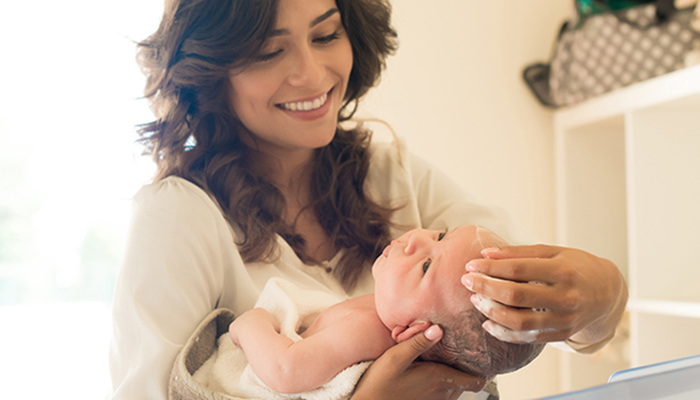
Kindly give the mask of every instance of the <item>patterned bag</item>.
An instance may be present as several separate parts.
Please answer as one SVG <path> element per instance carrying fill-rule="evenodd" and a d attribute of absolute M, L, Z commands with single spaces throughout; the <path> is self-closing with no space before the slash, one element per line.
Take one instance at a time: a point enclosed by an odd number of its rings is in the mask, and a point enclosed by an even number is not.
<path fill-rule="evenodd" d="M 660 12 L 659 3 L 652 3 L 619 10 L 587 15 L 580 19 L 574 28 L 566 22 L 560 32 L 553 57 L 549 64 L 538 63 L 527 67 L 524 72 L 524 78 L 540 102 L 551 107 L 568 106 L 624 86 L 683 68 L 691 63 L 689 57 L 700 50 L 700 33 L 692 28 L 693 9 Z"/>

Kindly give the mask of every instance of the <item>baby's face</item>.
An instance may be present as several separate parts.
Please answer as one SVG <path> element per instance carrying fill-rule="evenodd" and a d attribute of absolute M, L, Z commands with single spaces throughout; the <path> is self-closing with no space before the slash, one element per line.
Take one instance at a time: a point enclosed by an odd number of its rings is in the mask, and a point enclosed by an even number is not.
<path fill-rule="evenodd" d="M 503 240 L 491 232 L 483 228 L 474 226 L 463 226 L 449 231 L 411 230 L 392 242 L 374 264 L 372 269 L 375 280 L 375 303 L 380 318 L 389 329 L 410 325 L 414 321 L 424 319 L 432 312 L 445 312 L 457 314 L 461 310 L 473 307 L 469 300 L 471 293 L 460 282 L 461 276 L 465 274 L 465 264 L 475 258 L 481 258 L 480 251 L 486 247 L 506 244 Z"/>

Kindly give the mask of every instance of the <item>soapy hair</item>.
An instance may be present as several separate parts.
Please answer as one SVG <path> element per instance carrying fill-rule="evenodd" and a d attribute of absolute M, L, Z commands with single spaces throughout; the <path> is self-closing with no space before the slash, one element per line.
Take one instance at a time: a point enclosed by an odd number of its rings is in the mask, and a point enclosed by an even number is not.
<path fill-rule="evenodd" d="M 463 310 L 458 316 L 432 315 L 431 321 L 441 326 L 443 330 L 443 337 L 438 343 L 420 357 L 424 360 L 443 363 L 475 376 L 482 377 L 489 377 L 514 371 L 528 364 L 538 356 L 544 348 L 544 344 L 515 344 L 501 341 L 484 330 L 481 325 L 487 319 L 482 313 L 475 309 Z"/>
<path fill-rule="evenodd" d="M 425 360 L 444 363 L 472 375 L 480 377 L 489 377 L 517 370 L 528 364 L 542 352 L 545 344 L 519 344 L 504 342 L 489 334 L 482 326 L 487 319 L 481 312 L 471 306 L 460 311 L 457 315 L 435 312 L 428 316 L 428 320 L 441 326 L 443 330 L 443 337 L 438 343 L 420 357 Z M 486 248 L 508 246 L 507 242 L 489 230 L 482 227 L 474 227 L 475 238 L 471 245 L 476 246 L 480 250 Z"/>

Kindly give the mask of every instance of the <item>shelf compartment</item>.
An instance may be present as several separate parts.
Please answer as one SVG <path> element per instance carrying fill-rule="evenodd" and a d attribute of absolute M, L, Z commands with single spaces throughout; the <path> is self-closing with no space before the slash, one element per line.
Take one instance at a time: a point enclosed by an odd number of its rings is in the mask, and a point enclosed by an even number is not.
<path fill-rule="evenodd" d="M 644 300 L 656 300 L 700 302 L 700 291 L 697 286 L 700 281 L 700 248 L 697 244 L 698 232 L 700 225 L 700 111 L 700 95 L 685 98 L 664 105 L 636 111 L 629 116 L 626 126 L 628 185 L 629 200 L 628 205 L 630 265 L 634 266 L 630 271 L 630 285 L 633 289 L 633 298 Z"/>
<path fill-rule="evenodd" d="M 694 355 L 700 354 L 700 341 L 698 341 L 698 332 L 700 332 L 700 318 L 688 318 L 666 315 L 660 315 L 655 313 L 631 312 L 631 338 L 633 349 L 631 361 L 632 367 L 651 364 Z"/>
<path fill-rule="evenodd" d="M 557 154 L 558 218 L 557 235 L 561 244 L 585 250 L 613 261 L 626 276 L 628 257 L 627 229 L 625 143 L 625 116 L 617 116 L 558 132 L 557 139 Z"/>

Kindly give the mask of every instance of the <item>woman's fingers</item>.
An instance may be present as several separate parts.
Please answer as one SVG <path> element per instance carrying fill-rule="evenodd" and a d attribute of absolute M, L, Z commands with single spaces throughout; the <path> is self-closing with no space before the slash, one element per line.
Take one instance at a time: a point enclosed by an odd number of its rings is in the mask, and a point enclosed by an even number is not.
<path fill-rule="evenodd" d="M 486 249 L 481 252 L 485 259 L 472 260 L 466 265 L 462 283 L 474 293 L 472 300 L 477 308 L 491 320 L 484 327 L 501 340 L 520 342 L 535 341 L 575 340 L 579 343 L 595 343 L 610 337 L 621 316 L 627 297 L 626 284 L 613 262 L 580 250 L 553 246 L 537 245 L 507 247 L 500 249 Z"/>
<path fill-rule="evenodd" d="M 546 245 L 524 245 L 522 246 L 511 246 L 500 248 L 489 248 L 481 250 L 481 254 L 484 258 L 491 259 L 500 259 L 523 258 L 551 258 L 555 256 L 565 248 L 556 246 Z"/>
<path fill-rule="evenodd" d="M 548 246 L 537 245 L 539 246 L 524 246 L 495 249 L 493 253 L 483 252 L 488 257 L 481 259 L 474 259 L 467 263 L 465 272 L 479 272 L 497 278 L 518 282 L 538 282 L 551 284 L 559 282 L 563 277 L 558 276 L 559 271 L 553 267 L 552 259 L 558 254 L 558 248 L 545 250 Z M 534 253 L 538 256 L 528 257 Z"/>
<path fill-rule="evenodd" d="M 500 340 L 515 343 L 537 343 L 564 340 L 572 334 L 572 316 L 568 314 L 561 315 L 545 310 L 516 308 L 505 306 L 489 298 L 479 294 L 473 294 L 470 299 L 473 305 L 489 319 L 482 325 L 485 330 Z"/>
<path fill-rule="evenodd" d="M 432 347 L 439 342 L 442 337 L 443 333 L 442 329 L 437 325 L 432 325 L 421 334 L 416 334 L 409 339 L 392 347 L 385 354 L 390 353 L 394 360 L 395 365 L 401 370 L 405 370 L 413 366 L 415 360 Z M 440 364 L 424 363 L 433 365 L 432 373 L 443 385 L 442 390 L 448 391 L 457 390 L 461 393 L 463 391 L 480 391 L 486 383 L 485 379 L 478 378 L 468 375 L 449 367 Z"/>
<path fill-rule="evenodd" d="M 556 334 L 556 329 L 550 328 L 519 331 L 510 329 L 488 319 L 483 325 L 484 329 L 490 334 L 500 340 L 506 342 L 523 344 L 544 343 L 552 341 L 560 341 L 564 339 L 552 335 Z"/>
<path fill-rule="evenodd" d="M 475 377 L 441 364 L 432 364 L 438 369 L 435 372 L 439 378 L 443 385 L 443 390 L 459 393 L 466 391 L 479 392 L 487 383 L 485 379 Z M 426 330 L 424 335 L 415 335 L 408 341 L 413 352 L 408 354 L 406 358 L 414 360 L 438 342 L 442 337 L 442 331 L 438 325 L 434 325 Z"/>
<path fill-rule="evenodd" d="M 442 338 L 443 330 L 437 325 L 432 325 L 422 333 L 416 334 L 412 337 L 394 346 L 385 353 L 390 353 L 391 357 L 395 358 L 395 365 L 400 369 L 406 369 L 422 354 L 428 350 L 438 342 Z"/>
<path fill-rule="evenodd" d="M 442 331 L 436 324 L 431 327 L 396 345 L 389 349 L 372 364 L 360 381 L 352 398 L 353 400 L 360 399 L 456 399 L 464 391 L 480 391 L 487 383 L 487 379 L 474 377 L 445 365 L 431 362 L 415 361 L 418 357 L 437 343 L 442 337 Z"/>
<path fill-rule="evenodd" d="M 561 300 L 560 293 L 551 285 L 538 282 L 517 282 L 509 280 L 497 278 L 481 273 L 468 273 L 462 277 L 462 284 L 469 290 L 495 300 L 505 305 L 530 309 L 538 309 L 542 310 L 560 306 Z"/>

